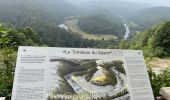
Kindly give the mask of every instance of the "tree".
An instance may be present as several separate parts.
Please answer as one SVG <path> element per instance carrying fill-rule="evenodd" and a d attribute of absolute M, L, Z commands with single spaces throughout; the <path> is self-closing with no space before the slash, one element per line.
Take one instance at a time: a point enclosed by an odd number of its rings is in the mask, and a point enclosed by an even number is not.
<path fill-rule="evenodd" d="M 12 42 L 12 38 L 5 35 L 1 35 L 0 38 L 0 96 L 5 96 L 6 98 L 6 100 L 10 100 L 12 91 L 13 81 L 15 62 L 15 58 L 14 45 L 13 45 L 14 43 Z M 2 31 L 0 32 L 1 34 L 2 32 Z M 5 32 L 4 30 L 3 32 Z"/>
<path fill-rule="evenodd" d="M 169 46 L 170 42 L 170 21 L 169 21 L 167 22 L 166 22 L 162 24 L 157 25 L 153 27 L 142 33 L 141 33 L 132 40 L 131 41 L 131 46 L 129 46 L 133 49 L 141 49 L 143 50 L 145 55 L 150 56 L 157 56 L 159 57 L 170 56 L 170 44 Z"/>
<path fill-rule="evenodd" d="M 152 37 L 151 43 L 154 49 L 155 47 L 156 49 L 156 55 L 161 56 L 170 55 L 170 27 L 169 29 L 170 25 L 170 22 L 167 22 L 163 24 L 158 27 L 155 33 Z"/>
<path fill-rule="evenodd" d="M 125 40 L 122 40 L 119 45 L 119 48 L 122 49 L 128 49 L 130 45 L 129 46 L 129 41 Z"/>
<path fill-rule="evenodd" d="M 169 87 L 170 85 L 170 68 L 168 67 L 165 69 L 161 70 L 161 73 L 159 74 L 157 74 L 154 72 L 153 71 L 151 68 L 151 66 L 148 71 L 148 73 L 150 78 L 151 84 L 155 98 L 158 96 L 159 96 L 159 91 L 161 87 Z"/>

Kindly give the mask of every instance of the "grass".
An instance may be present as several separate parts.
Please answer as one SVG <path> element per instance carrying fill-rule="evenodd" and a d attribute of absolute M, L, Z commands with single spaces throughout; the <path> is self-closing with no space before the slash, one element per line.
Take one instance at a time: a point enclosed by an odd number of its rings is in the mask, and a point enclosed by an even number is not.
<path fill-rule="evenodd" d="M 93 34 L 87 33 L 81 30 L 78 25 L 78 19 L 73 19 L 71 20 L 66 20 L 65 24 L 67 25 L 72 32 L 77 33 L 81 35 L 82 35 L 83 38 L 87 39 L 100 40 L 105 39 L 103 40 L 116 39 L 118 38 L 114 35 L 100 34 Z"/>

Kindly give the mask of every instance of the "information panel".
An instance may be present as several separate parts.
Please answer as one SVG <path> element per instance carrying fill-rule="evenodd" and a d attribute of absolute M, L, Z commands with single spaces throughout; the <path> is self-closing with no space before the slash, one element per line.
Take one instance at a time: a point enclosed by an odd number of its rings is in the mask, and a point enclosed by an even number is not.
<path fill-rule="evenodd" d="M 126 50 L 104 49 L 76 48 L 68 48 L 46 47 L 26 47 L 22 46 L 24 47 L 19 47 L 17 59 L 13 89 L 12 100 L 154 100 L 152 91 L 143 56 L 142 51 L 136 50 Z"/>

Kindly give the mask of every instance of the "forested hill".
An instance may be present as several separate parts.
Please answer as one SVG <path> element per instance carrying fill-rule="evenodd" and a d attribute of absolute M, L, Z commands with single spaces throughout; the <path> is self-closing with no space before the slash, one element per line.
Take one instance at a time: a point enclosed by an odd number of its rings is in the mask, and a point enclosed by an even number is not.
<path fill-rule="evenodd" d="M 0 0 L 0 23 L 11 24 L 15 26 L 16 27 L 23 28 L 28 26 L 33 28 L 44 41 L 45 37 L 45 34 L 48 34 L 50 29 L 50 28 L 57 27 L 56 21 L 58 21 L 51 16 L 44 10 L 40 9 L 40 6 L 36 6 L 39 4 L 30 0 L 17 0 L 14 2 L 11 0 Z M 12 2 L 14 3 L 11 3 Z"/>
<path fill-rule="evenodd" d="M 24 1 L 22 0 L 17 0 L 14 2 L 11 0 L 0 0 L 1 4 L 0 2 L 0 19 L 1 23 L 4 22 L 2 23 L 7 23 L 15 25 L 18 27 L 25 26 L 32 26 L 36 28 L 37 28 L 37 26 L 41 25 L 43 28 L 43 24 L 55 22 L 54 18 L 53 18 L 47 14 L 49 13 L 44 11 L 46 10 L 44 10 L 40 9 L 40 6 L 36 6 L 39 4 L 34 2 L 31 0 L 27 0 L 29 1 L 25 0 Z M 14 3 L 11 3 L 12 2 Z"/>
<path fill-rule="evenodd" d="M 0 26 L 0 47 L 4 45 L 1 43 L 5 42 L 3 43 L 8 43 L 9 41 L 9 45 L 11 43 L 18 46 L 41 46 L 43 45 L 41 40 L 35 31 L 30 27 L 21 28 L 17 28 L 13 26 L 8 26 L 4 24 L 1 23 Z"/>
<path fill-rule="evenodd" d="M 61 9 L 66 7 L 64 6 L 62 8 L 58 9 L 60 12 L 56 11 L 56 14 L 62 16 L 63 16 L 61 20 L 60 18 L 50 14 L 52 12 L 48 12 L 50 8 L 49 9 L 46 5 L 45 7 L 45 2 L 47 2 L 47 0 L 43 0 L 40 4 L 40 1 L 38 0 L 17 0 L 14 2 L 11 0 L 0 0 L 0 23 L 3 23 L 7 25 L 12 25 L 15 27 L 20 28 L 31 27 L 37 34 L 41 39 L 43 43 L 49 46 L 58 46 L 77 47 L 86 47 L 88 44 L 88 47 L 90 47 L 89 43 L 82 39 L 80 35 L 73 34 L 70 32 L 59 28 L 58 25 L 60 22 L 60 21 L 64 19 L 64 16 L 70 16 L 73 14 L 67 15 L 69 14 L 65 15 L 64 10 L 63 12 L 61 11 L 65 9 Z M 64 2 L 65 1 L 57 0 L 53 0 L 51 1 L 60 3 L 56 5 L 65 5 L 67 4 L 63 4 Z M 78 41 L 85 41 L 84 43 L 80 42 Z"/>
<path fill-rule="evenodd" d="M 72 5 L 68 2 L 65 1 L 67 0 L 50 0 L 50 2 L 47 0 L 15 0 L 15 2 L 12 1 L 14 0 L 0 0 L 0 15 L 1 21 L 8 21 L 19 26 L 27 24 L 28 25 L 32 25 L 36 23 L 36 22 L 40 22 L 44 21 L 44 23 L 47 22 L 55 22 L 59 23 L 64 20 L 65 17 L 72 16 L 80 13 L 79 10 L 79 9 Z M 24 21 L 25 20 L 27 21 Z M 19 24 L 16 24 L 17 23 Z"/>
<path fill-rule="evenodd" d="M 33 2 L 37 1 L 37 4 L 39 4 L 38 6 L 43 10 L 44 10 L 49 13 L 47 14 L 50 15 L 56 19 L 58 21 L 56 22 L 62 23 L 66 17 L 79 15 L 83 13 L 82 9 L 81 9 L 69 2 L 71 0 L 49 0 L 51 1 L 47 0 L 33 0 Z"/>
<path fill-rule="evenodd" d="M 137 49 L 142 49 L 145 55 L 152 56 L 160 56 L 158 57 L 170 56 L 170 21 L 164 23 L 153 27 L 146 31 L 140 34 L 133 39 L 130 45 L 132 47 L 130 48 Z"/>
<path fill-rule="evenodd" d="M 140 10 L 135 13 L 130 14 L 128 17 L 128 19 L 132 21 L 133 22 L 138 25 L 138 29 L 142 31 L 146 29 L 151 27 L 153 25 L 158 24 L 164 21 L 170 20 L 170 7 L 155 7 L 151 8 L 145 8 L 147 9 Z"/>
<path fill-rule="evenodd" d="M 100 13 L 95 13 L 85 17 L 83 17 L 79 20 L 78 25 L 80 28 L 82 30 L 90 34 L 113 34 L 117 36 L 118 37 L 123 37 L 123 36 L 125 32 L 125 28 L 123 23 L 120 18 L 114 15 L 102 12 L 103 13 L 98 12 Z"/>
<path fill-rule="evenodd" d="M 116 15 L 123 16 L 125 16 L 132 13 L 145 8 L 151 7 L 151 6 L 146 4 L 140 3 L 128 2 L 125 0 L 67 0 L 69 1 L 74 5 L 78 7 L 79 9 L 82 8 L 83 10 L 83 12 L 93 12 L 99 9 L 105 9 Z"/>

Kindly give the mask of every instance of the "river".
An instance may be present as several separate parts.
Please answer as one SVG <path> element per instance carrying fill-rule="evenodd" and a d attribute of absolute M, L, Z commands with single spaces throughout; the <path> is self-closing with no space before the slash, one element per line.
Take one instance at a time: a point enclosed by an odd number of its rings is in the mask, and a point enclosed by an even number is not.
<path fill-rule="evenodd" d="M 124 37 L 125 40 L 127 40 L 129 36 L 130 30 L 126 23 L 124 23 L 124 26 L 126 30 Z M 68 26 L 64 24 L 61 24 L 57 26 L 60 27 L 58 28 L 64 29 L 68 31 Z"/>
<path fill-rule="evenodd" d="M 58 25 L 59 28 L 64 29 L 68 31 L 68 26 L 65 25 L 65 24 L 62 24 Z"/>
<path fill-rule="evenodd" d="M 127 40 L 129 36 L 130 30 L 128 26 L 126 25 L 128 24 L 124 24 L 124 25 L 126 29 L 125 36 L 124 34 L 124 39 Z"/>

